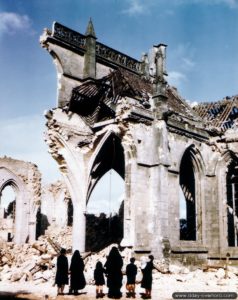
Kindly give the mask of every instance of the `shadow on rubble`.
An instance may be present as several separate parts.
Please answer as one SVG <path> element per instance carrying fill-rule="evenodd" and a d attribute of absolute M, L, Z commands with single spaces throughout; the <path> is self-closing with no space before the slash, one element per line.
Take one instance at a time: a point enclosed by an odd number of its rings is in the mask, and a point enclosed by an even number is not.
<path fill-rule="evenodd" d="M 30 295 L 30 294 L 24 291 L 20 291 L 16 293 L 6 292 L 0 292 L 0 299 L 8 300 L 12 300 L 17 299 L 25 300 L 34 299 L 27 296 Z M 36 300 L 37 300 L 37 298 L 33 298 Z"/>

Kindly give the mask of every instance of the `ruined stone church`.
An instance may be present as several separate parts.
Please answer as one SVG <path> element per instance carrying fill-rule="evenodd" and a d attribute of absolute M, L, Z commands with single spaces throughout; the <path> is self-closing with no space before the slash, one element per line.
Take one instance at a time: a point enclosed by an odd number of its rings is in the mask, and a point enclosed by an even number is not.
<path fill-rule="evenodd" d="M 55 22 L 51 30 L 45 29 L 40 39 L 41 44 L 51 55 L 56 66 L 58 85 L 57 107 L 50 109 L 45 115 L 47 122 L 46 142 L 52 156 L 56 161 L 63 176 L 73 205 L 73 249 L 85 250 L 85 214 L 90 196 L 97 183 L 112 168 L 123 178 L 125 185 L 124 214 L 122 247 L 132 247 L 135 253 L 141 254 L 151 253 L 157 258 L 176 260 L 188 264 L 199 264 L 209 260 L 225 259 L 229 255 L 232 261 L 238 260 L 238 96 L 229 97 L 214 103 L 202 103 L 192 106 L 181 97 L 176 89 L 166 82 L 166 45 L 160 44 L 155 46 L 139 61 L 101 43 L 97 39 L 91 19 L 84 35 Z M 184 204 L 185 215 L 181 218 L 181 208 Z"/>
<path fill-rule="evenodd" d="M 73 224 L 73 249 L 85 250 L 85 213 L 90 194 L 99 180 L 108 170 L 113 169 L 124 179 L 125 185 L 124 214 L 124 231 L 121 245 L 134 248 L 135 253 L 152 253 L 158 258 L 170 256 L 184 262 L 196 263 L 209 259 L 225 258 L 228 252 L 232 259 L 238 259 L 238 117 L 238 97 L 227 98 L 215 103 L 201 103 L 192 107 L 180 97 L 176 89 L 166 83 L 166 45 L 162 44 L 155 46 L 139 61 L 98 42 L 91 19 L 85 34 L 78 33 L 58 23 L 53 23 L 53 31 L 46 29 L 40 39 L 41 44 L 52 56 L 56 66 L 58 82 L 58 106 L 47 112 L 47 143 L 52 157 L 56 160 L 63 175 L 72 199 L 74 209 Z M 186 215 L 181 221 L 180 214 L 181 201 L 185 202 Z"/>
<path fill-rule="evenodd" d="M 166 45 L 162 44 L 154 47 L 138 61 L 97 41 L 91 20 L 84 35 L 57 23 L 53 23 L 53 31 L 46 29 L 40 39 L 41 44 L 52 56 L 56 66 L 58 82 L 58 106 L 47 112 L 47 143 L 52 157 L 56 160 L 63 175 L 73 203 L 73 249 L 85 250 L 85 213 L 90 194 L 99 180 L 108 170 L 113 169 L 124 179 L 125 185 L 124 214 L 124 231 L 121 245 L 134 248 L 135 253 L 153 253 L 157 258 L 170 256 L 184 262 L 196 263 L 210 259 L 224 258 L 229 254 L 232 260 L 238 258 L 238 141 L 237 133 L 238 97 L 227 98 L 215 103 L 203 103 L 192 107 L 178 94 L 177 90 L 166 82 Z M 180 212 L 181 201 L 185 202 L 186 215 L 181 223 Z"/>

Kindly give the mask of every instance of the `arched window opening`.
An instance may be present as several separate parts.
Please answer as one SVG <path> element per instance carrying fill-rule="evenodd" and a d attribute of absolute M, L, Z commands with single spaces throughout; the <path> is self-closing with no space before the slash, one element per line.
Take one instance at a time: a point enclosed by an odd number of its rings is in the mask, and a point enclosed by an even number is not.
<path fill-rule="evenodd" d="M 2 238 L 7 241 L 12 241 L 13 237 L 14 227 L 15 218 L 16 200 L 16 195 L 14 190 L 11 185 L 7 185 L 2 191 L 1 193 L 0 200 L 0 216 L 1 228 L 0 233 Z"/>
<path fill-rule="evenodd" d="M 71 226 L 72 228 L 73 222 L 73 206 L 71 198 L 67 198 L 67 205 L 68 203 L 67 208 L 67 226 Z"/>
<path fill-rule="evenodd" d="M 184 208 L 183 214 L 180 214 L 180 240 L 196 240 L 196 232 L 197 228 L 196 211 L 195 187 L 195 179 L 193 163 L 192 157 L 189 150 L 185 152 L 185 153 L 182 159 L 180 167 L 180 187 L 182 192 L 180 194 L 180 209 Z"/>
<path fill-rule="evenodd" d="M 228 239 L 228 246 L 235 247 L 233 246 L 238 246 L 238 164 L 237 162 L 233 162 L 229 165 L 226 179 L 227 193 L 227 219 Z"/>
<path fill-rule="evenodd" d="M 92 192 L 88 202 L 87 208 L 86 221 L 86 251 L 98 251 L 109 245 L 113 243 L 120 243 L 123 237 L 123 218 L 124 212 L 123 205 L 124 185 L 124 181 L 118 173 L 111 169 L 100 179 Z"/>

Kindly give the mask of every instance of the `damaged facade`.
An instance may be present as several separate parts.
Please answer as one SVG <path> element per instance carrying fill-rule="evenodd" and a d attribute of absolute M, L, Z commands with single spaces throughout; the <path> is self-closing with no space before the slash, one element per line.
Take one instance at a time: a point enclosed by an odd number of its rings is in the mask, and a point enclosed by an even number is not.
<path fill-rule="evenodd" d="M 34 241 L 36 237 L 36 215 L 40 205 L 41 189 L 41 175 L 35 164 L 14 159 L 8 157 L 4 157 L 0 159 L 0 213 L 1 211 L 0 220 L 0 236 L 5 240 L 12 240 L 17 244 Z M 12 217 L 6 214 L 6 211 L 1 200 L 1 196 L 4 189 L 10 185 L 15 193 L 15 200 L 13 204 Z"/>
<path fill-rule="evenodd" d="M 69 220 L 68 213 L 71 202 L 68 192 L 67 188 L 63 182 L 58 180 L 57 182 L 43 186 L 42 188 L 41 205 L 40 209 L 41 221 L 41 233 L 44 233 L 44 230 L 50 225 L 55 226 L 59 228 L 64 228 L 68 226 Z"/>
<path fill-rule="evenodd" d="M 134 248 L 135 253 L 152 253 L 158 258 L 170 257 L 189 264 L 198 263 L 211 259 L 225 258 L 229 251 L 232 260 L 238 258 L 238 235 L 237 231 L 238 201 L 238 97 L 234 97 L 215 103 L 205 103 L 192 107 L 179 96 L 176 89 L 166 83 L 166 45 L 162 44 L 153 47 L 148 55 L 143 55 L 141 61 L 136 60 L 97 41 L 91 20 L 84 35 L 70 29 L 58 23 L 54 23 L 52 32 L 46 28 L 40 40 L 41 44 L 52 56 L 57 69 L 58 85 L 58 106 L 46 113 L 47 123 L 46 143 L 52 156 L 58 163 L 72 200 L 73 208 L 73 248 L 85 251 L 85 213 L 90 194 L 99 180 L 108 170 L 113 169 L 124 179 L 125 185 L 124 214 L 124 233 L 121 245 Z M 180 215 L 182 202 L 186 211 L 184 216 Z"/>

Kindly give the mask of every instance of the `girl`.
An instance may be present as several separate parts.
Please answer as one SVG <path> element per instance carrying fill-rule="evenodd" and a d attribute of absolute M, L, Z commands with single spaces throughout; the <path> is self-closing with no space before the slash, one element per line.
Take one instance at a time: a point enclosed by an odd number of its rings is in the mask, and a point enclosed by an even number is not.
<path fill-rule="evenodd" d="M 99 261 L 98 261 L 95 268 L 94 273 L 94 277 L 96 288 L 96 298 L 103 298 L 104 294 L 103 293 L 103 286 L 105 283 L 104 275 L 105 271 L 101 262 Z"/>
<path fill-rule="evenodd" d="M 144 298 L 147 299 L 151 299 L 152 283 L 152 272 L 154 268 L 153 262 L 154 258 L 153 255 L 149 255 L 149 260 L 146 264 L 144 268 L 142 268 L 142 272 L 143 276 L 142 278 L 141 287 L 145 289 L 145 293 Z"/>

